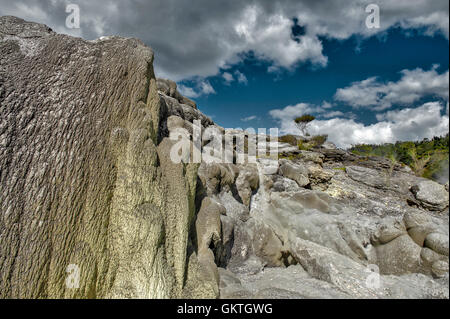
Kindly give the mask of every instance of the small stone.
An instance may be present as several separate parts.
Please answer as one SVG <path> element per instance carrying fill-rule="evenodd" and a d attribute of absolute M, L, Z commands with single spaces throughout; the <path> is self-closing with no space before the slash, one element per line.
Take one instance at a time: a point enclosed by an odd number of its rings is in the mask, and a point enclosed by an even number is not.
<path fill-rule="evenodd" d="M 440 260 L 433 263 L 431 269 L 433 276 L 440 278 L 445 277 L 445 276 L 449 271 L 449 266 L 448 262 Z"/>

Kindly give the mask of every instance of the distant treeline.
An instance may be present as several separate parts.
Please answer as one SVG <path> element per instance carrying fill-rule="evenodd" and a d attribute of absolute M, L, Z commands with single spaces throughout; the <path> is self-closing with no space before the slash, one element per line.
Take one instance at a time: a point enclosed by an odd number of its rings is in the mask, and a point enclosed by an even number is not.
<path fill-rule="evenodd" d="M 406 164 L 411 167 L 414 172 L 419 176 L 432 179 L 441 182 L 448 182 L 449 152 L 449 133 L 445 136 L 413 142 L 398 142 L 394 144 L 388 143 L 380 145 L 364 144 L 356 145 L 349 149 L 353 154 L 364 156 L 378 156 L 388 158 L 394 162 Z"/>

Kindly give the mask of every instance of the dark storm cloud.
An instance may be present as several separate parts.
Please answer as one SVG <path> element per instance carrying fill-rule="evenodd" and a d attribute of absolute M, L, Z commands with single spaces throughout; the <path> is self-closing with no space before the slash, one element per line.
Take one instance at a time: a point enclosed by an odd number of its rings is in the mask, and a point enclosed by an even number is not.
<path fill-rule="evenodd" d="M 14 15 L 22 18 L 47 24 L 56 31 L 92 39 L 107 35 L 117 35 L 137 37 L 153 48 L 156 55 L 155 65 L 158 75 L 178 80 L 193 77 L 204 77 L 217 74 L 219 69 L 240 61 L 240 53 L 251 51 L 258 57 L 271 62 L 275 68 L 292 68 L 299 64 L 309 62 L 320 67 L 326 66 L 327 62 L 319 36 L 340 39 L 344 39 L 356 34 L 367 36 L 384 31 L 395 24 L 407 28 L 421 28 L 430 35 L 440 31 L 448 38 L 448 1 L 409 0 L 405 1 L 302 1 L 294 0 L 288 1 L 262 0 L 258 1 L 224 0 L 197 0 L 193 1 L 171 0 L 134 0 L 130 1 L 108 0 L 97 1 L 87 0 L 70 1 L 58 0 L 13 1 L 7 0 L 0 0 L 0 15 Z M 68 3 L 79 4 L 81 11 L 81 30 L 70 30 L 65 27 L 66 15 L 65 8 Z M 364 10 L 368 3 L 377 3 L 381 10 L 381 29 L 367 29 L 364 24 L 367 14 Z M 305 31 L 295 39 L 292 35 L 293 19 L 295 18 Z"/>

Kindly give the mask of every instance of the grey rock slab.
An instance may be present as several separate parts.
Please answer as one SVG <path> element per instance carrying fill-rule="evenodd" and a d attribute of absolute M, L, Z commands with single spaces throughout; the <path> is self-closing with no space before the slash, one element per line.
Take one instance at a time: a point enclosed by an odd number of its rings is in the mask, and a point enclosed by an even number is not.
<path fill-rule="evenodd" d="M 442 185 L 430 180 L 424 180 L 417 184 L 412 187 L 411 190 L 414 194 L 417 200 L 427 209 L 440 211 L 448 207 L 449 203 L 449 194 L 443 185 Z"/>

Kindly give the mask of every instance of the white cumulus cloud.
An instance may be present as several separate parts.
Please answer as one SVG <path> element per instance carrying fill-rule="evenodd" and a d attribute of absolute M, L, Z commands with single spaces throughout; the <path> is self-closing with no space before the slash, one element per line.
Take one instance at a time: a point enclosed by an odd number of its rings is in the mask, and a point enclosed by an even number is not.
<path fill-rule="evenodd" d="M 389 108 L 394 104 L 403 105 L 409 105 L 417 101 L 426 96 L 435 96 L 443 99 L 448 100 L 449 96 L 449 71 L 438 74 L 436 65 L 427 71 L 418 68 L 413 70 L 401 70 L 401 79 L 396 82 L 391 81 L 384 83 L 375 77 L 371 77 L 362 81 L 356 82 L 347 87 L 343 88 L 337 90 L 334 98 L 355 108 L 364 107 L 370 107 L 376 110 L 383 110 Z"/>
<path fill-rule="evenodd" d="M 195 86 L 196 87 L 190 87 L 180 84 L 178 87 L 179 92 L 183 95 L 190 98 L 196 98 L 200 96 L 205 95 L 216 94 L 215 90 L 212 86 L 209 81 L 203 80 L 202 81 L 198 81 Z"/>
<path fill-rule="evenodd" d="M 237 80 L 239 83 L 246 84 L 248 83 L 248 80 L 246 76 L 242 72 L 238 71 L 236 71 L 235 74 L 237 78 Z"/>
<path fill-rule="evenodd" d="M 224 80 L 226 85 L 230 85 L 231 83 L 232 82 L 236 80 L 238 83 L 243 84 L 247 84 L 248 82 L 247 76 L 238 70 L 237 69 L 234 73 L 234 75 L 228 72 L 224 72 L 222 73 L 222 77 Z"/>
<path fill-rule="evenodd" d="M 428 102 L 416 108 L 407 108 L 400 110 L 393 110 L 377 116 L 379 122 L 369 125 L 365 125 L 352 119 L 344 118 L 336 118 L 325 120 L 315 120 L 309 124 L 308 131 L 312 134 L 328 134 L 329 140 L 335 143 L 338 147 L 347 148 L 360 143 L 371 143 L 376 144 L 410 140 L 420 140 L 424 138 L 430 138 L 437 136 L 445 135 L 449 129 L 449 118 L 448 113 L 442 116 L 442 111 L 445 107 L 439 102 Z M 300 134 L 297 129 L 293 120 L 299 113 L 314 111 L 314 107 L 301 103 L 296 106 L 289 106 L 281 110 L 271 110 L 270 115 L 280 124 L 280 134 Z"/>
<path fill-rule="evenodd" d="M 228 72 L 224 72 L 222 75 L 223 79 L 225 80 L 225 84 L 229 85 L 230 83 L 234 81 L 234 78 L 232 74 Z"/>

